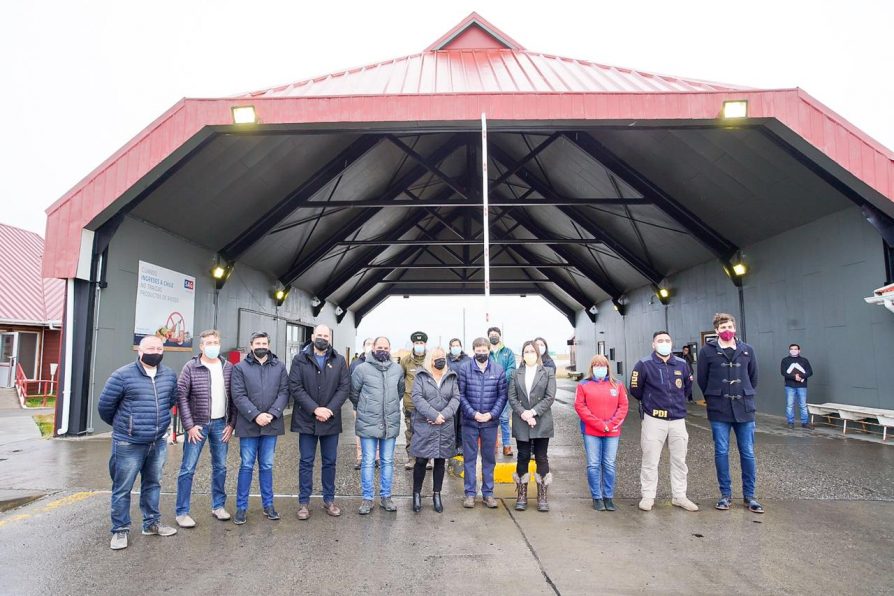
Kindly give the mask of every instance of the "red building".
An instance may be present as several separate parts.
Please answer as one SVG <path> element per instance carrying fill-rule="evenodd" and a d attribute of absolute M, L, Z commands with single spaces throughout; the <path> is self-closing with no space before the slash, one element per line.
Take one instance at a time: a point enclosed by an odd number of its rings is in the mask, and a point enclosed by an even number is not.
<path fill-rule="evenodd" d="M 45 241 L 38 234 L 0 223 L 0 387 L 12 387 L 15 383 L 17 374 L 29 380 L 52 380 L 60 359 L 60 345 L 65 286 L 63 280 L 42 278 L 41 269 Z M 41 387 L 31 383 L 29 393 L 41 392 Z"/>

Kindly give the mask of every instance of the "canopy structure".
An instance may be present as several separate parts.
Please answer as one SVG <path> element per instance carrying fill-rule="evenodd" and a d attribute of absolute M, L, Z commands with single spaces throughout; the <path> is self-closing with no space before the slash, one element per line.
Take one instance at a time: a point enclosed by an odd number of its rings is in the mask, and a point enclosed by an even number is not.
<path fill-rule="evenodd" d="M 649 284 L 658 290 L 666 276 L 715 258 L 728 269 L 740 248 L 856 203 L 878 222 L 894 217 L 894 160 L 891 152 L 800 89 L 763 90 L 648 73 L 529 51 L 475 12 L 419 54 L 227 98 L 181 100 L 48 209 L 44 274 L 49 277 L 89 277 L 91 257 L 102 252 L 103 241 L 86 242 L 83 229 L 107 238 L 126 214 L 214 250 L 225 263 L 243 263 L 312 294 L 318 309 L 327 303 L 336 306 L 339 320 L 352 310 L 356 323 L 390 295 L 481 293 L 483 288 L 479 119 L 484 112 L 488 120 L 493 294 L 540 294 L 573 322 L 575 314 L 609 298 L 622 308 L 624 293 Z M 746 102 L 744 118 L 722 118 L 724 101 Z M 251 106 L 257 121 L 235 125 L 232 108 Z"/>

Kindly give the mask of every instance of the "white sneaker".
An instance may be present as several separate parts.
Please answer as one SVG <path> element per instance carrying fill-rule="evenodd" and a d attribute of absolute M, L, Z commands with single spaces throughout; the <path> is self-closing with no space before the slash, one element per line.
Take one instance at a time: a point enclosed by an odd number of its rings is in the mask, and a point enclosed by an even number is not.
<path fill-rule="evenodd" d="M 645 511 L 651 511 L 653 507 L 654 503 L 654 498 L 643 497 L 640 501 L 638 506 L 640 510 Z"/>
<path fill-rule="evenodd" d="M 127 548 L 128 544 L 128 532 L 115 532 L 112 536 L 110 546 L 111 550 L 119 550 Z"/>
<path fill-rule="evenodd" d="M 189 514 L 182 515 L 176 516 L 176 523 L 182 528 L 192 528 L 196 526 L 196 523 L 192 517 Z"/>
<path fill-rule="evenodd" d="M 148 535 L 171 536 L 177 534 L 177 529 L 169 526 L 159 524 L 155 524 L 151 526 L 142 530 L 142 535 Z"/>
<path fill-rule="evenodd" d="M 226 521 L 231 519 L 231 515 L 222 507 L 211 510 L 211 515 L 217 519 L 221 521 Z"/>
<path fill-rule="evenodd" d="M 693 502 L 684 496 L 684 497 L 672 499 L 672 505 L 683 508 L 687 511 L 694 512 L 699 510 L 698 505 Z"/>

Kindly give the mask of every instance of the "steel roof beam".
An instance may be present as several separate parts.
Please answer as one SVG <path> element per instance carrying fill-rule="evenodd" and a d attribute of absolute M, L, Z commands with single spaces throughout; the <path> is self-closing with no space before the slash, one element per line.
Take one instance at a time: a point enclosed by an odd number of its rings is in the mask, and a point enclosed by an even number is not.
<path fill-rule="evenodd" d="M 471 201 L 471 193 L 452 178 L 440 170 L 436 162 L 419 154 L 415 150 L 393 135 L 386 135 L 386 138 L 412 159 L 445 183 L 457 194 Z"/>
<path fill-rule="evenodd" d="M 298 204 L 311 198 L 338 176 L 344 172 L 382 141 L 382 137 L 377 135 L 364 135 L 355 141 L 313 174 L 302 184 L 265 213 L 241 233 L 231 242 L 219 251 L 222 257 L 231 262 L 236 260 L 251 246 L 278 225 L 293 212 Z"/>
<path fill-rule="evenodd" d="M 424 208 L 447 207 L 466 207 L 483 208 L 483 203 L 477 200 L 436 200 L 432 199 L 406 200 L 380 199 L 362 200 L 310 201 L 296 205 L 295 209 L 344 208 Z M 561 205 L 574 206 L 605 205 L 648 205 L 653 203 L 649 200 L 640 198 L 597 197 L 589 198 L 565 198 L 554 194 L 549 198 L 520 198 L 516 200 L 511 200 L 496 198 L 489 201 L 489 205 L 493 207 L 534 206 L 557 206 Z M 290 224 L 284 224 L 284 228 Z"/>
<path fill-rule="evenodd" d="M 563 133 L 565 138 L 654 204 L 666 214 L 681 225 L 706 248 L 726 265 L 739 249 L 734 243 L 727 239 L 685 207 L 678 201 L 635 169 L 590 135 L 585 133 Z"/>
<path fill-rule="evenodd" d="M 564 238 L 499 238 L 490 240 L 491 245 L 542 245 L 546 244 L 567 245 L 594 244 L 603 244 L 602 240 L 590 239 Z M 336 241 L 336 244 L 343 246 L 376 246 L 409 245 L 417 244 L 419 240 L 404 240 L 397 238 L 384 238 L 373 240 L 344 240 Z M 481 245 L 483 241 L 479 239 L 440 239 L 431 241 L 441 246 L 472 246 Z"/>

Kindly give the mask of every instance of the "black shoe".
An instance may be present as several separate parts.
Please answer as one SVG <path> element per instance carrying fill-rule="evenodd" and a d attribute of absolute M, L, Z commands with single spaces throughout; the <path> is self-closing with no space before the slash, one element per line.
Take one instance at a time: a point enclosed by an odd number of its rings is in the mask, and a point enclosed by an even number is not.
<path fill-rule="evenodd" d="M 443 513 L 443 505 L 440 492 L 433 492 L 432 497 L 434 510 L 439 513 Z"/>
<path fill-rule="evenodd" d="M 789 422 L 788 424 L 787 422 L 787 427 L 791 430 L 795 429 L 794 428 L 794 424 L 793 422 Z"/>
<path fill-rule="evenodd" d="M 604 498 L 603 501 L 605 506 L 605 510 L 608 511 L 614 511 L 617 509 L 616 508 L 613 502 L 612 498 Z"/>
<path fill-rule="evenodd" d="M 234 518 L 234 523 L 237 525 L 241 525 L 247 522 L 247 511 L 244 509 L 237 509 Z"/>
<path fill-rule="evenodd" d="M 413 504 L 412 505 L 412 510 L 417 513 L 421 511 L 422 507 L 421 498 L 421 494 L 415 491 L 412 495 Z"/>
<path fill-rule="evenodd" d="M 605 507 L 604 503 L 602 499 L 595 499 L 594 497 L 593 502 L 593 508 L 597 511 L 605 511 Z"/>
<path fill-rule="evenodd" d="M 357 460 L 354 466 L 354 470 L 360 470 L 361 468 L 361 461 Z"/>
<path fill-rule="evenodd" d="M 270 520 L 279 520 L 280 516 L 275 510 L 273 506 L 268 507 L 264 509 L 264 515 Z"/>
<path fill-rule="evenodd" d="M 807 430 L 814 430 L 815 428 L 816 427 L 812 424 L 808 423 L 804 423 L 800 425 L 802 426 L 801 427 Z"/>

